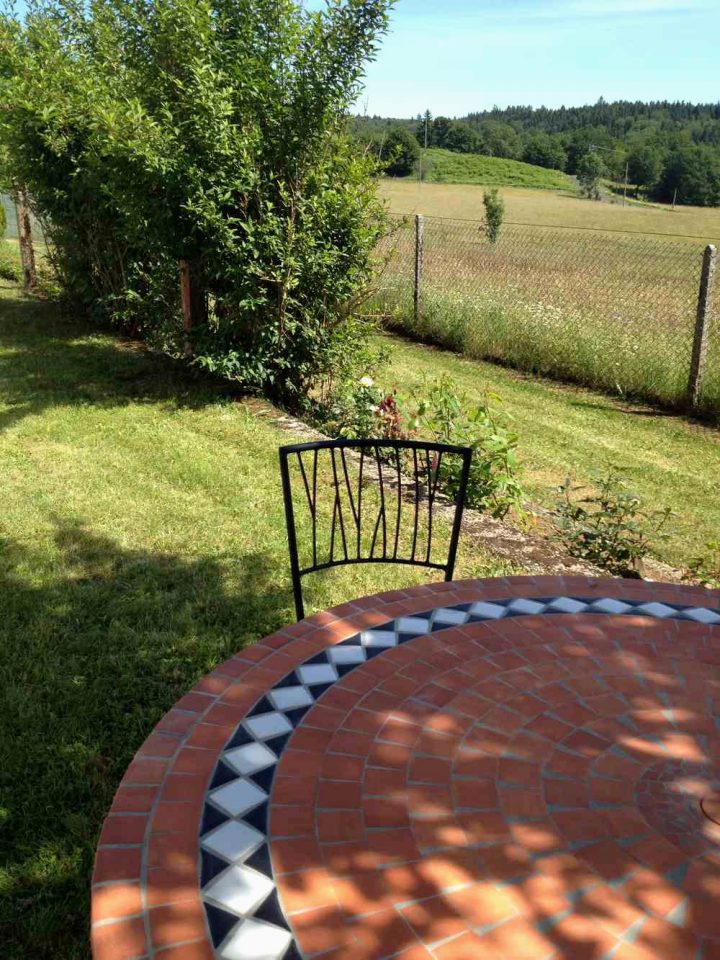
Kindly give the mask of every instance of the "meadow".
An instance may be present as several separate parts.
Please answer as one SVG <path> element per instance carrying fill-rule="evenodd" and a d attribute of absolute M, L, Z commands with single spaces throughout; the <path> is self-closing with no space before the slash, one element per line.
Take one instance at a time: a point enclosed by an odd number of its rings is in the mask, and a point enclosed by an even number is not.
<path fill-rule="evenodd" d="M 493 186 L 513 185 L 526 188 L 560 190 L 574 190 L 575 186 L 573 180 L 562 172 L 533 165 L 510 159 L 495 158 L 476 154 L 463 154 L 440 148 L 430 148 L 425 152 L 423 161 L 426 169 L 425 181 L 429 183 L 483 184 Z"/>
<path fill-rule="evenodd" d="M 388 255 L 372 307 L 392 329 L 482 359 L 672 407 L 683 406 L 687 389 L 703 252 L 708 241 L 692 231 L 720 232 L 720 211 L 682 210 L 682 221 L 661 209 L 593 202 L 546 191 L 502 189 L 508 213 L 497 244 L 489 244 L 480 227 L 483 188 L 453 185 L 403 184 L 384 181 L 380 188 L 395 213 L 408 213 L 413 209 L 425 212 L 422 308 L 418 316 L 413 307 L 414 237 L 412 221 L 400 219 L 383 252 Z M 714 416 L 720 415 L 720 297 L 716 292 L 701 409 Z M 669 222 L 686 231 L 682 236 L 670 235 Z M 621 230 L 631 220 L 644 230 Z M 463 218 L 449 218 L 461 209 Z M 443 216 L 426 215 L 440 209 Z"/>
<path fill-rule="evenodd" d="M 669 207 L 652 204 L 597 202 L 547 189 L 531 189 L 503 184 L 491 179 L 474 184 L 450 183 L 422 183 L 415 179 L 384 178 L 379 184 L 379 194 L 386 201 L 391 212 L 402 215 L 419 213 L 428 216 L 480 220 L 484 214 L 483 202 L 484 185 L 499 185 L 507 222 L 574 228 L 590 228 L 603 231 L 624 231 L 700 238 L 710 242 L 720 242 L 720 209 L 678 206 L 674 211 Z M 505 162 L 489 158 L 482 158 L 492 166 Z"/>

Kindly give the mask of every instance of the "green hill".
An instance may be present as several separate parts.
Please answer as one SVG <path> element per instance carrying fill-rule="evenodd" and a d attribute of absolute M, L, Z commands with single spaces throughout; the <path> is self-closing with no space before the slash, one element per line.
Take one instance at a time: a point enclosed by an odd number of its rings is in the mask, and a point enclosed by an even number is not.
<path fill-rule="evenodd" d="M 429 182 L 450 183 L 483 184 L 493 186 L 513 186 L 554 190 L 575 190 L 574 180 L 560 171 L 533 165 L 518 161 L 475 154 L 462 154 L 439 148 L 429 148 L 425 156 L 425 163 L 431 166 L 425 179 Z"/>

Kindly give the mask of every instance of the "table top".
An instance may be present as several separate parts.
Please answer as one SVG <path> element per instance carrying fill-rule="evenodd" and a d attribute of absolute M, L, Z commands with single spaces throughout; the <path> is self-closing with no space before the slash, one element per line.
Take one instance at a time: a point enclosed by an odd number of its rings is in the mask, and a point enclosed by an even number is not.
<path fill-rule="evenodd" d="M 720 610 L 720 594 L 695 587 L 576 577 L 522 577 L 428 585 L 357 600 L 288 627 L 221 664 L 170 710 L 137 753 L 118 790 L 98 845 L 92 892 L 92 941 L 94 960 L 297 960 L 302 957 L 329 960 L 550 960 L 720 960 Z"/>

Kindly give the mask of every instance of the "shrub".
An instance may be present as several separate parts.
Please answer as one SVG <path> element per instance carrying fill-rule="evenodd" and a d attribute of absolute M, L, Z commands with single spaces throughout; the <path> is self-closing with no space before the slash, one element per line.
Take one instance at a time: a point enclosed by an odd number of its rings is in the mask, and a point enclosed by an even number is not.
<path fill-rule="evenodd" d="M 373 252 L 386 226 L 373 186 L 374 160 L 359 153 L 346 137 L 346 113 L 356 98 L 362 74 L 387 23 L 388 0 L 339 0 L 314 13 L 295 0 L 162 0 L 148 5 L 105 0 L 82 6 L 67 0 L 39 0 L 26 19 L 0 19 L 0 142 L 7 144 L 10 165 L 48 221 L 65 292 L 99 319 L 108 319 L 176 354 L 184 348 L 179 296 L 178 260 L 189 260 L 208 315 L 190 335 L 197 363 L 295 407 L 327 372 L 329 355 L 372 270 Z"/>
<path fill-rule="evenodd" d="M 497 187 L 483 193 L 483 203 L 485 210 L 485 218 L 483 226 L 484 231 L 487 238 L 491 244 L 495 244 L 499 237 L 504 217 L 505 207 Z"/>
<path fill-rule="evenodd" d="M 585 154 L 578 163 L 577 168 L 577 176 L 579 185 L 582 193 L 590 199 L 600 200 L 600 190 L 599 188 L 600 178 L 605 175 L 606 169 L 601 157 L 595 152 L 592 151 Z"/>
<path fill-rule="evenodd" d="M 720 540 L 712 540 L 705 544 L 706 552 L 690 560 L 689 571 L 693 579 L 698 581 L 708 588 L 720 589 Z"/>
<path fill-rule="evenodd" d="M 515 451 L 518 438 L 499 425 L 490 403 L 500 399 L 495 395 L 487 394 L 482 405 L 469 408 L 466 396 L 456 392 L 452 379 L 447 374 L 435 381 L 427 384 L 414 395 L 418 406 L 411 426 L 422 434 L 442 443 L 472 447 L 473 457 L 467 488 L 467 506 L 489 512 L 494 517 L 502 518 L 513 508 L 520 511 L 523 492 L 518 477 L 518 466 Z M 461 467 L 456 457 L 440 461 L 441 488 L 454 497 L 459 490 Z"/>
<path fill-rule="evenodd" d="M 605 475 L 596 475 L 594 479 L 596 489 L 588 491 L 586 487 L 574 486 L 569 479 L 559 488 L 560 497 L 557 507 L 555 523 L 559 538 L 572 556 L 588 561 L 617 575 L 626 576 L 636 573 L 639 560 L 647 553 L 653 539 L 664 536 L 663 528 L 671 515 L 670 509 L 646 512 L 638 495 L 628 491 L 622 476 L 612 470 Z"/>

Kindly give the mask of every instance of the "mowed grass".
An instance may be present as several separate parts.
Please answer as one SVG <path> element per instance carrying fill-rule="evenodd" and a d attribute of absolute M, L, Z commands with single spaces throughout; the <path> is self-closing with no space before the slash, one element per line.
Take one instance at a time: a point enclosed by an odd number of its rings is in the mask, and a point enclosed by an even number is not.
<path fill-rule="evenodd" d="M 668 540 L 655 542 L 653 554 L 671 564 L 684 568 L 692 557 L 707 553 L 706 542 L 716 540 L 720 522 L 720 499 L 717 494 L 717 474 L 720 461 L 720 432 L 646 407 L 629 406 L 592 391 L 564 386 L 504 369 L 492 364 L 468 360 L 447 351 L 408 342 L 397 337 L 383 336 L 383 342 L 390 350 L 390 363 L 381 380 L 389 388 L 395 386 L 406 399 L 416 389 L 422 394 L 422 383 L 447 373 L 458 389 L 474 402 L 481 402 L 487 390 L 500 396 L 498 410 L 501 422 L 519 435 L 518 455 L 530 500 L 548 507 L 554 505 L 557 485 L 570 475 L 581 483 L 590 482 L 594 473 L 615 466 L 627 476 L 630 489 L 639 494 L 649 510 L 671 507 L 675 515 L 668 526 Z"/>
<path fill-rule="evenodd" d="M 24 299 L 15 288 L 0 284 L 0 484 L 4 503 L 0 519 L 0 954 L 4 960 L 77 960 L 88 957 L 89 883 L 97 835 L 118 783 L 134 753 L 166 710 L 216 663 L 294 619 L 276 449 L 290 438 L 235 397 L 229 388 L 60 315 L 54 304 Z M 434 578 L 425 571 L 390 567 L 356 567 L 307 579 L 309 612 L 370 592 Z M 458 576 L 492 575 L 505 569 L 465 543 L 461 543 Z"/>
<path fill-rule="evenodd" d="M 593 201 L 550 190 L 527 189 L 505 183 L 499 185 L 506 210 L 505 215 L 508 222 L 612 231 L 629 231 L 705 238 L 713 242 L 720 242 L 720 209 L 677 206 L 676 210 L 658 205 L 643 206 Z M 422 214 L 428 216 L 481 220 L 484 216 L 483 185 L 420 182 L 408 179 L 384 178 L 379 185 L 379 195 L 387 201 L 390 211 L 399 214 Z"/>
<path fill-rule="evenodd" d="M 469 184 L 480 184 L 493 186 L 508 185 L 535 189 L 564 190 L 574 190 L 574 181 L 562 172 L 541 167 L 509 159 L 497 158 L 473 154 L 462 154 L 439 148 L 430 148 L 425 152 L 423 161 L 427 169 L 426 182 L 432 183 Z"/>

